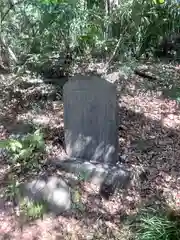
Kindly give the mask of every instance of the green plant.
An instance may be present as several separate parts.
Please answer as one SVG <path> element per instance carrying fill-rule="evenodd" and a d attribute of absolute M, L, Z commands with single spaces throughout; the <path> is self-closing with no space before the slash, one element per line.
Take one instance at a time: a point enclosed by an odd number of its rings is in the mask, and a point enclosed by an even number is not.
<path fill-rule="evenodd" d="M 1 18 L 2 32 L 0 42 L 3 38 L 4 47 L 9 53 L 11 60 L 15 61 L 18 66 L 22 65 L 38 67 L 41 63 L 42 56 L 50 56 L 62 52 L 66 53 L 69 49 L 73 53 L 75 61 L 79 57 L 87 56 L 87 54 L 95 56 L 111 57 L 113 54 L 120 58 L 132 56 L 140 56 L 147 53 L 152 53 L 162 38 L 171 32 L 177 32 L 180 24 L 179 12 L 176 0 L 168 1 L 163 4 L 154 3 L 154 1 L 135 0 L 121 1 L 115 6 L 108 1 L 86 1 L 78 0 L 74 1 L 66 0 L 26 0 L 22 1 L 17 1 L 13 4 L 10 0 L 7 4 L 1 3 Z M 34 59 L 39 59 L 39 63 Z"/>
<path fill-rule="evenodd" d="M 0 143 L 0 148 L 4 148 L 9 152 L 11 156 L 11 160 L 14 162 L 21 161 L 23 160 L 26 161 L 34 156 L 34 153 L 44 149 L 45 145 L 44 142 L 43 135 L 39 129 L 32 134 L 30 134 L 26 136 L 21 139 L 13 139 L 1 140 Z"/>
<path fill-rule="evenodd" d="M 7 185 L 5 190 L 4 195 L 6 199 L 12 201 L 12 202 L 19 196 L 20 196 L 19 182 L 15 179 L 13 179 L 9 181 L 8 185 Z"/>
<path fill-rule="evenodd" d="M 89 177 L 89 173 L 85 171 L 83 171 L 78 174 L 78 179 L 80 182 L 83 181 L 87 181 Z"/>
<path fill-rule="evenodd" d="M 45 212 L 46 213 L 48 209 L 47 203 L 45 201 L 43 202 L 35 202 L 28 199 L 23 199 L 20 203 L 20 209 L 21 215 L 25 215 L 26 218 L 30 220 L 33 220 L 38 218 L 42 218 Z"/>
<path fill-rule="evenodd" d="M 154 211 L 150 212 L 148 211 L 144 211 L 136 218 L 135 223 L 136 240 L 179 240 L 180 238 L 180 223 L 178 219 L 174 218 L 170 218 L 170 216 L 166 213 L 168 212 Z"/>
<path fill-rule="evenodd" d="M 82 196 L 80 188 L 76 187 L 78 188 L 75 188 L 72 192 L 72 208 L 74 209 L 78 209 L 80 211 L 84 211 L 85 207 L 82 201 Z"/>
<path fill-rule="evenodd" d="M 77 177 L 78 179 L 78 181 L 79 185 L 74 188 L 72 192 L 72 201 L 73 205 L 72 203 L 74 209 L 77 209 L 81 211 L 84 211 L 85 207 L 82 201 L 82 193 L 81 184 L 82 182 L 87 180 L 88 178 L 88 174 L 85 172 L 80 172 Z"/>

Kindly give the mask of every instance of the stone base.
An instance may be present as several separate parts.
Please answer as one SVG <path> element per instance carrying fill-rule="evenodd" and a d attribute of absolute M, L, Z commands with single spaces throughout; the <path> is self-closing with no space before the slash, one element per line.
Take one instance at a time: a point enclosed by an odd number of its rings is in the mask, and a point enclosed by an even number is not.
<path fill-rule="evenodd" d="M 111 180 L 109 179 L 112 179 L 112 185 L 114 181 L 118 182 L 117 187 L 121 188 L 125 188 L 129 182 L 131 177 L 130 176 L 130 172 L 123 167 L 122 165 L 120 166 L 111 166 L 105 165 L 90 161 L 84 160 L 85 159 L 71 158 L 65 157 L 65 160 L 59 159 L 51 160 L 50 163 L 58 167 L 59 167 L 65 171 L 72 173 L 80 177 L 82 180 L 89 181 L 97 185 L 101 186 L 104 182 L 108 181 L 108 185 Z"/>

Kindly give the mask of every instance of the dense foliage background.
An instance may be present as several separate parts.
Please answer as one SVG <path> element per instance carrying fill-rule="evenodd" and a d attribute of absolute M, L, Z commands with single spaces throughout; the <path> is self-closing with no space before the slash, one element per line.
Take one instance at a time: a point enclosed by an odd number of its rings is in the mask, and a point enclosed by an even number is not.
<path fill-rule="evenodd" d="M 37 63 L 39 59 L 43 59 L 53 54 L 60 56 L 62 52 L 66 55 L 67 51 L 73 53 L 73 57 L 74 61 L 83 56 L 96 57 L 108 58 L 113 56 L 119 59 L 126 59 L 130 57 L 139 57 L 148 53 L 153 54 L 164 37 L 174 33 L 179 33 L 180 25 L 179 9 L 177 1 L 167 1 L 163 4 L 159 4 L 154 1 L 135 0 L 121 1 L 103 0 L 99 1 L 93 0 L 92 1 L 78 0 L 74 1 L 70 0 L 9 0 L 5 2 L 1 0 L 1 37 L 0 41 L 6 54 L 10 60 L 11 64 L 23 64 L 33 58 Z"/>

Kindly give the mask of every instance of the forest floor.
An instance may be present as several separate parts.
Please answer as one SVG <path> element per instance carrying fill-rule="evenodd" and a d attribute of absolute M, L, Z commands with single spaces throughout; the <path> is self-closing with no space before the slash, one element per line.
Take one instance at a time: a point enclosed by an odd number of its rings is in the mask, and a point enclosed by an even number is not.
<path fill-rule="evenodd" d="M 0 186 L 0 239 L 12 239 L 33 240 L 38 239 L 47 240 L 70 239 L 74 240 L 102 239 L 133 239 L 133 233 L 129 225 L 124 222 L 128 216 L 135 216 L 143 208 L 149 206 L 164 206 L 168 209 L 180 209 L 180 104 L 180 72 L 172 66 L 160 64 L 146 63 L 155 78 L 143 78 L 134 73 L 132 66 L 118 66 L 109 74 L 109 78 L 115 79 L 119 93 L 119 135 L 120 153 L 124 160 L 124 164 L 133 174 L 133 178 L 127 189 L 118 193 L 108 201 L 104 200 L 99 196 L 97 187 L 89 183 L 82 183 L 80 197 L 84 208 L 75 208 L 70 213 L 59 216 L 54 216 L 50 214 L 45 214 L 42 219 L 38 219 L 31 221 L 19 217 L 12 204 L 5 195 L 9 180 L 9 175 L 16 174 L 16 170 L 12 173 L 5 157 L 1 153 Z M 0 138 L 5 139 L 26 132 L 31 132 L 34 125 L 43 128 L 46 147 L 46 152 L 42 157 L 42 162 L 46 160 L 49 156 L 53 157 L 57 156 L 63 152 L 63 102 L 59 100 L 56 88 L 32 77 L 25 76 L 3 75 L 0 82 L 0 103 L 1 107 L 0 118 Z M 57 175 L 65 175 L 59 169 L 49 169 L 45 170 Z M 61 141 L 58 140 L 60 135 L 62 137 Z"/>

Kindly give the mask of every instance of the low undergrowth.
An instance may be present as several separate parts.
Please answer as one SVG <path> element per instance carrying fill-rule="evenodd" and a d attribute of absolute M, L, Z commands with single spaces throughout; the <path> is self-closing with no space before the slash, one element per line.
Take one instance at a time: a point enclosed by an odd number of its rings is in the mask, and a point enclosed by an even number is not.
<path fill-rule="evenodd" d="M 130 224 L 132 229 L 135 234 L 133 239 L 138 240 L 179 240 L 180 238 L 180 215 L 179 217 L 176 211 L 176 213 L 172 211 L 166 210 L 146 209 L 142 211 L 134 218 L 134 219 L 132 223 Z"/>

